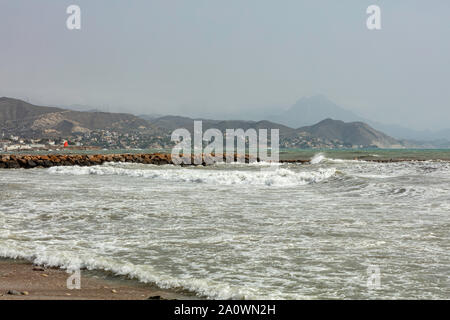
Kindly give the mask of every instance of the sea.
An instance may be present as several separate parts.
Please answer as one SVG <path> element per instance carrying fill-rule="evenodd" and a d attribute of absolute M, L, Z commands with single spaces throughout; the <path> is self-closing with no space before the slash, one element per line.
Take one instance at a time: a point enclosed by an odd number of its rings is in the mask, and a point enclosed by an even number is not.
<path fill-rule="evenodd" d="M 251 164 L 220 164 L 192 167 L 122 163 L 110 163 L 89 167 L 79 166 L 26 169 L 0 169 L 0 257 L 21 258 L 40 264 L 70 269 L 95 270 L 170 289 L 184 290 L 194 297 L 213 299 L 450 299 L 450 154 L 450 150 L 368 150 L 286 150 L 281 153 L 281 159 L 312 159 L 310 164 L 255 163 Z M 415 161 L 381 163 L 368 160 L 410 159 Z"/>

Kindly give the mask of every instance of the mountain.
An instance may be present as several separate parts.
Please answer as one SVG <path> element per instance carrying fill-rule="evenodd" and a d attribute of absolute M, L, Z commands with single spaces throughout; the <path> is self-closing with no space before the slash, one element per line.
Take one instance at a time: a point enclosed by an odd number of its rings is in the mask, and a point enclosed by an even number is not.
<path fill-rule="evenodd" d="M 44 136 L 53 136 L 70 135 L 77 132 L 88 132 L 94 130 L 112 130 L 121 131 L 148 130 L 153 128 L 148 122 L 131 114 L 98 112 L 86 112 L 74 111 L 53 107 L 38 106 L 16 99 L 2 97 L 0 100 L 0 124 L 3 132 L 12 133 L 23 137 Z"/>
<path fill-rule="evenodd" d="M 305 97 L 299 100 L 286 111 L 281 114 L 271 117 L 275 121 L 291 127 L 297 128 L 303 126 L 312 125 L 324 119 L 329 118 L 345 121 L 347 122 L 352 121 L 363 121 L 363 118 L 362 118 L 350 111 L 344 109 L 333 102 L 323 95 L 316 95 L 311 97 Z"/>
<path fill-rule="evenodd" d="M 165 116 L 161 114 L 157 114 L 155 113 L 153 114 L 141 114 L 137 115 L 139 118 L 149 121 Z"/>
<path fill-rule="evenodd" d="M 247 130 L 251 128 L 257 129 L 279 129 L 280 139 L 285 142 L 290 142 L 294 144 L 303 140 L 314 139 L 318 143 L 322 141 L 329 143 L 351 146 L 378 147 L 383 148 L 402 147 L 403 142 L 393 138 L 381 132 L 374 129 L 365 123 L 361 122 L 353 122 L 347 123 L 339 120 L 325 119 L 312 126 L 307 126 L 296 129 L 280 124 L 264 120 L 260 121 L 224 120 L 216 120 L 194 119 L 186 117 L 176 116 L 166 116 L 149 121 L 150 123 L 158 127 L 163 127 L 170 131 L 180 128 L 187 128 L 191 133 L 193 132 L 194 120 L 202 120 L 202 129 L 204 131 L 210 128 L 215 128 L 225 133 L 226 129 L 239 129 Z M 292 144 L 287 143 L 286 146 L 291 146 Z"/>
<path fill-rule="evenodd" d="M 264 120 L 260 121 L 229 120 L 192 119 L 188 117 L 176 116 L 166 116 L 158 118 L 149 121 L 153 126 L 165 128 L 172 131 L 178 128 L 185 128 L 192 132 L 193 132 L 194 120 L 202 120 L 202 127 L 203 131 L 214 127 L 224 133 L 228 129 L 240 129 L 247 130 L 251 128 L 256 130 L 263 129 L 279 129 L 280 136 L 285 136 L 294 133 L 295 129 L 276 123 Z"/>
<path fill-rule="evenodd" d="M 344 143 L 359 146 L 375 146 L 381 148 L 389 148 L 402 147 L 402 142 L 374 129 L 365 123 L 361 122 L 354 122 L 346 123 L 340 120 L 335 120 L 327 118 L 312 126 L 307 126 L 297 129 L 299 131 L 308 133 L 313 137 L 331 140 L 338 140 Z"/>
<path fill-rule="evenodd" d="M 227 129 L 256 129 L 279 129 L 280 139 L 280 146 L 288 148 L 293 147 L 318 148 L 355 147 L 380 147 L 384 148 L 401 147 L 402 142 L 374 129 L 363 122 L 353 122 L 347 123 L 340 120 L 333 120 L 328 118 L 310 126 L 306 126 L 295 129 L 285 125 L 265 120 L 259 121 L 228 120 L 195 119 L 179 116 L 165 116 L 147 120 L 138 117 L 131 114 L 99 112 L 82 112 L 53 107 L 37 106 L 20 100 L 9 98 L 0 98 L 0 126 L 2 133 L 27 138 L 75 138 L 87 145 L 92 144 L 106 146 L 132 146 L 144 148 L 150 145 L 156 145 L 169 147 L 171 143 L 170 138 L 172 132 L 179 128 L 187 128 L 192 134 L 195 120 L 201 120 L 203 132 L 211 128 L 216 128 L 224 134 Z M 107 130 L 116 134 L 107 134 L 106 137 L 115 136 L 115 145 L 99 131 Z M 132 133 L 132 137 L 127 134 Z"/>
<path fill-rule="evenodd" d="M 63 111 L 63 109 L 52 107 L 46 107 L 36 106 L 28 103 L 21 100 L 10 98 L 4 97 L 0 97 L 0 124 L 3 124 L 7 122 L 19 121 L 24 121 L 28 119 L 34 119 L 41 116 L 45 114 L 59 112 Z"/>
<path fill-rule="evenodd" d="M 287 110 L 279 114 L 269 117 L 273 121 L 281 123 L 288 126 L 297 128 L 303 126 L 307 126 L 312 125 L 326 118 L 330 118 L 347 122 L 363 122 L 368 124 L 374 128 L 398 139 L 405 139 L 419 141 L 427 141 L 431 143 L 435 140 L 437 141 L 445 139 L 450 140 L 450 129 L 436 131 L 424 130 L 417 130 L 394 124 L 385 124 L 362 117 L 336 104 L 323 95 L 316 95 L 309 97 L 305 97 L 299 100 Z"/>

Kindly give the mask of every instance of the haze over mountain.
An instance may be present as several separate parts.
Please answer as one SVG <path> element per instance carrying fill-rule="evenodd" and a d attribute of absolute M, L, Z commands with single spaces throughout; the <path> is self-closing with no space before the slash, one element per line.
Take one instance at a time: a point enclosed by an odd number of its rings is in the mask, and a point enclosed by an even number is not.
<path fill-rule="evenodd" d="M 158 127 L 162 127 L 172 131 L 178 128 L 185 128 L 192 132 L 193 132 L 194 122 L 196 120 L 201 120 L 203 131 L 211 128 L 215 128 L 223 132 L 230 128 L 247 130 L 251 128 L 256 130 L 261 129 L 279 129 L 280 135 L 285 136 L 289 135 L 295 132 L 295 129 L 280 124 L 265 120 L 257 121 L 233 120 L 217 120 L 194 118 L 175 116 L 165 116 L 155 119 L 149 120 L 150 123 Z"/>
<path fill-rule="evenodd" d="M 435 131 L 429 130 L 416 130 L 400 125 L 383 123 L 366 118 L 334 102 L 321 93 L 313 96 L 304 97 L 288 108 L 272 107 L 264 107 L 259 110 L 247 111 L 244 110 L 237 113 L 227 113 L 226 109 L 220 112 L 191 112 L 188 110 L 181 117 L 186 116 L 193 118 L 230 120 L 239 119 L 247 121 L 266 120 L 282 124 L 289 127 L 296 128 L 312 125 L 324 119 L 329 118 L 346 122 L 363 122 L 368 124 L 374 128 L 398 139 L 412 140 L 418 142 L 428 142 L 434 145 L 448 145 L 450 140 L 450 128 Z M 109 107 L 105 106 L 101 107 L 74 104 L 66 106 L 56 106 L 59 108 L 87 112 L 109 112 Z M 138 117 L 149 121 L 166 116 L 168 116 L 160 113 L 150 113 L 146 114 L 137 114 Z"/>
<path fill-rule="evenodd" d="M 408 128 L 399 125 L 382 123 L 365 118 L 336 104 L 324 95 L 316 95 L 309 97 L 304 97 L 299 100 L 284 112 L 267 117 L 271 120 L 296 128 L 314 124 L 326 118 L 330 118 L 347 122 L 359 121 L 369 124 L 373 127 L 390 135 L 398 139 L 407 139 L 421 141 L 427 141 L 443 139 L 450 140 L 450 129 L 439 130 L 437 131 L 426 130 L 421 131 Z"/>
<path fill-rule="evenodd" d="M 125 113 L 97 112 L 94 107 L 84 106 L 78 108 L 85 111 L 75 111 L 57 107 L 37 106 L 18 99 L 0 97 L 0 121 L 2 131 L 14 132 L 19 135 L 28 136 L 45 134 L 50 135 L 70 135 L 76 132 L 88 132 L 92 130 L 114 130 L 120 132 L 140 131 L 150 135 L 167 135 L 167 131 L 182 127 L 193 128 L 193 119 L 203 119 L 203 129 L 216 128 L 223 131 L 227 128 L 275 128 L 279 128 L 281 137 L 292 137 L 292 132 L 299 132 L 310 137 L 318 137 L 305 128 L 316 124 L 327 118 L 349 122 L 357 122 L 370 125 L 371 129 L 382 132 L 391 137 L 396 138 L 397 142 L 368 133 L 372 130 L 364 130 L 359 132 L 365 132 L 374 139 L 373 145 L 384 146 L 403 144 L 408 140 L 408 146 L 439 147 L 445 148 L 449 146 L 450 130 L 443 130 L 435 132 L 427 131 L 420 132 L 394 125 L 381 124 L 364 118 L 337 105 L 322 95 L 302 98 L 290 108 L 276 116 L 268 116 L 266 120 L 255 121 L 251 120 L 216 120 L 178 116 L 164 116 L 156 114 L 138 116 Z M 348 135 L 342 142 L 353 144 L 358 144 L 358 139 L 349 139 Z M 371 141 L 370 139 L 363 139 L 363 145 Z M 343 140 L 343 136 L 338 135 L 334 137 Z M 329 139 L 333 136 L 321 136 Z"/>
<path fill-rule="evenodd" d="M 2 133 L 17 135 L 28 138 L 61 137 L 68 138 L 98 130 L 106 130 L 126 133 L 131 132 L 144 135 L 169 137 L 174 130 L 180 128 L 185 128 L 193 132 L 194 120 L 202 120 L 202 129 L 216 128 L 223 133 L 228 129 L 241 129 L 245 130 L 252 129 L 278 129 L 281 140 L 285 146 L 298 147 L 329 146 L 333 147 L 368 146 L 384 148 L 401 147 L 403 143 L 376 130 L 361 122 L 346 123 L 339 120 L 325 119 L 312 126 L 306 126 L 299 128 L 294 128 L 266 120 L 259 121 L 227 120 L 193 119 L 188 117 L 174 116 L 164 116 L 146 120 L 130 114 L 99 112 L 83 112 L 51 107 L 38 106 L 16 99 L 2 97 L 0 101 L 0 123 Z"/>
<path fill-rule="evenodd" d="M 413 130 L 439 130 L 448 128 L 450 92 L 448 85 L 450 46 L 448 20 L 450 1 L 434 1 L 432 5 L 425 1 L 376 1 L 382 9 L 383 31 L 369 31 L 366 27 L 366 10 L 371 1 L 288 1 L 282 4 L 272 1 L 200 1 L 193 4 L 189 1 L 133 1 L 133 6 L 125 1 L 117 1 L 106 10 L 103 2 L 83 0 L 77 2 L 86 16 L 80 31 L 68 31 L 65 24 L 66 4 L 62 1 L 47 0 L 22 2 L 24 1 L 2 1 L 0 13 L 0 38 L 4 47 L 0 61 L 0 96 L 21 97 L 42 105 L 79 107 L 85 105 L 104 111 L 124 112 L 136 114 L 166 114 L 223 119 L 222 115 L 236 115 L 235 119 L 280 121 L 269 117 L 266 108 L 288 107 L 301 97 L 319 92 L 329 97 L 345 110 L 350 110 L 358 116 L 385 124 L 397 124 Z M 327 117 L 348 121 L 362 120 L 324 113 L 310 120 L 320 121 Z M 364 121 L 379 130 L 386 131 L 383 127 Z M 390 135 L 396 133 L 389 127 L 385 127 Z M 403 138 L 410 133 L 398 130 Z M 296 125 L 313 125 L 313 121 Z M 264 117 L 254 116 L 264 111 Z"/>
<path fill-rule="evenodd" d="M 311 97 L 303 97 L 287 110 L 279 115 L 274 115 L 271 119 L 280 123 L 297 128 L 302 126 L 306 126 L 314 124 L 324 119 L 329 118 L 340 120 L 348 122 L 355 121 L 363 121 L 363 119 L 352 112 L 341 107 L 334 103 L 325 96 L 323 95 L 316 95 Z"/>

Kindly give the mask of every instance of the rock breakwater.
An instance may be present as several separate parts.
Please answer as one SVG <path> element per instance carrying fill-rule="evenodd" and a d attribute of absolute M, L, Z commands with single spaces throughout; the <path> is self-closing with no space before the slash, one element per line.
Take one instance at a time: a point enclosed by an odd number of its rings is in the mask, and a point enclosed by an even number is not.
<path fill-rule="evenodd" d="M 108 162 L 125 162 L 149 164 L 160 165 L 169 164 L 173 164 L 171 154 L 157 153 L 153 153 L 151 154 L 98 154 L 92 155 L 70 154 L 48 155 L 0 155 L 0 168 L 46 168 L 56 166 L 88 166 L 99 165 Z M 234 154 L 234 158 L 236 161 L 239 157 L 242 161 L 242 162 L 249 163 L 249 156 L 241 157 Z M 207 165 L 203 158 L 201 165 Z M 192 155 L 191 159 L 191 163 L 194 163 L 194 158 Z M 303 160 L 299 160 L 295 162 L 303 162 Z M 226 159 L 226 155 L 224 155 L 224 160 Z M 260 158 L 255 160 L 259 162 Z"/>
<path fill-rule="evenodd" d="M 88 166 L 99 165 L 108 162 L 125 162 L 149 164 L 160 165 L 169 164 L 173 164 L 171 154 L 159 153 L 151 153 L 149 154 L 96 154 L 92 155 L 82 154 L 66 154 L 44 155 L 0 155 L 0 169 L 13 168 L 46 168 L 56 166 Z M 386 163 L 391 162 L 420 161 L 424 160 L 402 159 L 375 159 L 366 159 L 365 161 Z M 280 160 L 281 163 L 310 163 L 311 160 L 297 159 L 295 160 Z M 235 154 L 233 159 L 237 162 L 238 158 L 242 162 L 249 163 L 250 159 L 248 155 L 244 156 L 239 156 Z M 212 161 L 206 161 L 204 156 L 201 165 L 206 165 L 206 163 L 212 163 Z M 194 158 L 192 155 L 190 163 L 194 163 Z M 226 154 L 222 158 L 226 161 Z M 255 161 L 260 162 L 259 157 Z"/>
<path fill-rule="evenodd" d="M 0 168 L 32 168 L 41 167 L 46 168 L 56 166 L 88 166 L 99 165 L 108 162 L 127 162 L 151 164 L 168 164 L 172 163 L 170 154 L 153 153 L 155 154 L 104 154 L 88 155 L 72 154 L 50 155 L 0 155 Z"/>

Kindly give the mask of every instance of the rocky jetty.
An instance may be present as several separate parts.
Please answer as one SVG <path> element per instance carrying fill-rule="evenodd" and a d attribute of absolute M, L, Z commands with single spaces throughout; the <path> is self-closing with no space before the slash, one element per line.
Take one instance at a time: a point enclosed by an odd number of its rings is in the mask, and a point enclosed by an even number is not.
<path fill-rule="evenodd" d="M 97 154 L 93 155 L 69 154 L 47 155 L 0 155 L 0 169 L 13 168 L 46 168 L 56 166 L 88 166 L 99 165 L 108 162 L 124 162 L 150 164 L 158 165 L 173 164 L 171 154 L 159 153 L 152 153 L 150 154 Z M 424 161 L 416 159 L 366 159 L 365 161 L 385 163 L 394 162 L 417 161 Z M 300 164 L 310 163 L 311 160 L 297 159 L 295 160 L 280 160 L 281 163 L 302 163 Z M 249 155 L 241 156 L 234 154 L 234 161 L 240 160 L 241 162 L 250 163 Z M 206 156 L 203 156 L 202 161 L 200 165 L 205 165 L 213 162 L 210 160 L 205 162 Z M 191 162 L 194 166 L 194 156 L 191 156 Z M 226 156 L 224 153 L 223 158 L 225 162 Z M 260 162 L 259 157 L 255 161 Z M 200 164 L 200 161 L 195 162 Z"/>
<path fill-rule="evenodd" d="M 56 166 L 88 166 L 99 165 L 108 162 L 124 162 L 150 164 L 159 165 L 172 164 L 171 154 L 155 153 L 150 154 L 97 154 L 93 155 L 69 154 L 47 155 L 0 155 L 0 168 L 46 168 Z M 249 156 L 241 157 L 235 154 L 233 159 L 237 160 L 239 158 L 243 161 L 241 162 L 249 163 Z M 201 165 L 207 165 L 203 158 Z M 194 158 L 192 155 L 191 159 L 191 163 L 194 163 Z M 261 160 L 257 159 L 255 160 L 259 162 Z M 224 155 L 225 160 L 226 155 Z"/>
<path fill-rule="evenodd" d="M 0 168 L 32 168 L 41 167 L 46 168 L 54 166 L 88 166 L 99 165 L 108 162 L 126 162 L 152 164 L 168 164 L 172 163 L 170 154 L 153 153 L 155 154 L 101 154 L 89 155 L 71 154 L 49 155 L 0 155 Z"/>

